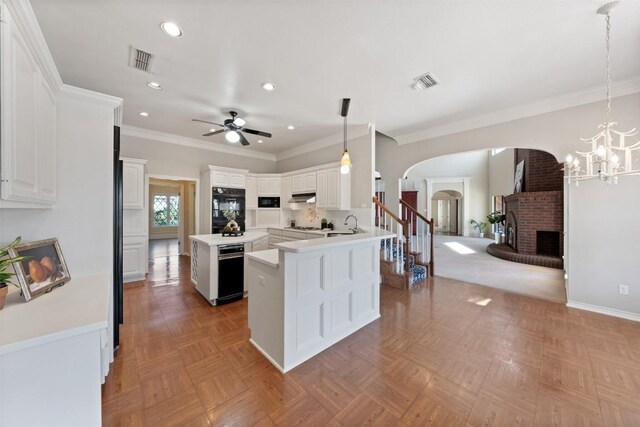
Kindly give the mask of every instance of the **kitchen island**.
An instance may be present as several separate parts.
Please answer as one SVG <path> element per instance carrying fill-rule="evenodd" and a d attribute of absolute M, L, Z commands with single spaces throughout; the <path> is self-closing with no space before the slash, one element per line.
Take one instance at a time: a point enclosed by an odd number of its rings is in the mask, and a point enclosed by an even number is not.
<path fill-rule="evenodd" d="M 379 303 L 380 283 L 379 263 L 380 259 L 380 240 L 393 237 L 393 233 L 377 229 L 361 233 L 329 238 L 297 241 L 275 244 L 273 249 L 245 254 L 245 282 L 249 292 L 249 327 L 251 331 L 251 343 L 282 372 L 286 372 L 380 317 Z"/>
<path fill-rule="evenodd" d="M 216 305 L 224 301 L 224 297 L 230 292 L 233 300 L 235 295 L 246 296 L 248 290 L 244 283 L 242 261 L 244 253 L 267 248 L 268 233 L 259 231 L 247 231 L 241 236 L 224 236 L 220 234 L 196 235 L 190 236 L 192 246 L 191 263 L 191 281 L 199 293 L 205 297 L 210 304 Z M 220 265 L 227 265 L 228 268 L 221 270 Z"/>

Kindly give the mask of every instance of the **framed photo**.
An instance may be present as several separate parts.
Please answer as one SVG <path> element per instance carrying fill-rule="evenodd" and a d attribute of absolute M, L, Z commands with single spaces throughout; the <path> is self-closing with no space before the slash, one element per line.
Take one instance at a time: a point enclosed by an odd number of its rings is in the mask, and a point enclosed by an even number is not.
<path fill-rule="evenodd" d="M 523 182 L 524 168 L 524 159 L 517 164 L 515 173 L 514 192 L 514 193 L 518 193 L 522 191 Z"/>
<path fill-rule="evenodd" d="M 24 297 L 26 301 L 48 292 L 54 288 L 62 285 L 71 279 L 70 275 L 57 239 L 53 238 L 39 241 L 25 243 L 17 245 L 9 250 L 10 257 L 25 256 L 31 257 L 19 263 L 14 264 L 14 269 Z"/>

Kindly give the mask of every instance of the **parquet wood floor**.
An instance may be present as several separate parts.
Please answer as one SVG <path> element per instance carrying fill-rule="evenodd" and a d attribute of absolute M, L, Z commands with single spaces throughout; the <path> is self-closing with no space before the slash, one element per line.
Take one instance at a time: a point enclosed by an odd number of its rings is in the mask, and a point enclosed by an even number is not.
<path fill-rule="evenodd" d="M 125 285 L 125 323 L 121 329 L 122 342 L 103 389 L 103 422 L 105 426 L 197 426 L 220 425 L 257 426 L 290 425 L 325 426 L 532 426 L 640 426 L 640 324 L 569 308 L 564 305 L 436 277 L 407 292 L 384 287 L 381 292 L 381 318 L 283 376 L 248 342 L 247 300 L 213 308 L 190 285 L 188 257 L 154 257 L 147 280 Z"/>

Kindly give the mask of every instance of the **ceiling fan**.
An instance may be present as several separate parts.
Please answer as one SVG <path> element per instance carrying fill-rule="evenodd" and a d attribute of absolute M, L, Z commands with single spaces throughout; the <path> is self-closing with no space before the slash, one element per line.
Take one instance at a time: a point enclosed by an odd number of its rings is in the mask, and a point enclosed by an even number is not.
<path fill-rule="evenodd" d="M 238 116 L 237 118 L 238 113 L 234 111 L 229 112 L 231 119 L 225 119 L 222 124 L 199 119 L 191 119 L 193 121 L 211 124 L 222 127 L 222 129 L 209 132 L 202 135 L 203 136 L 210 136 L 225 132 L 225 139 L 232 143 L 240 142 L 244 146 L 250 145 L 248 141 L 241 132 L 257 135 L 268 138 L 272 137 L 271 133 L 264 132 L 252 129 L 245 128 L 246 121 Z"/>

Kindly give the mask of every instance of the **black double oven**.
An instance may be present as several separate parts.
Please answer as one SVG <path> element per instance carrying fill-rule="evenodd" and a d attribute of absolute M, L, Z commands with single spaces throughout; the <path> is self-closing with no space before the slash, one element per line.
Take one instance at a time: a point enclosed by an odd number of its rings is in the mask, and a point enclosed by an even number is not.
<path fill-rule="evenodd" d="M 229 221 L 224 215 L 225 211 L 231 211 L 235 212 L 236 216 L 235 220 L 238 224 L 241 231 L 245 231 L 245 189 L 214 187 L 212 189 L 212 234 L 222 233 L 224 228 Z"/>

